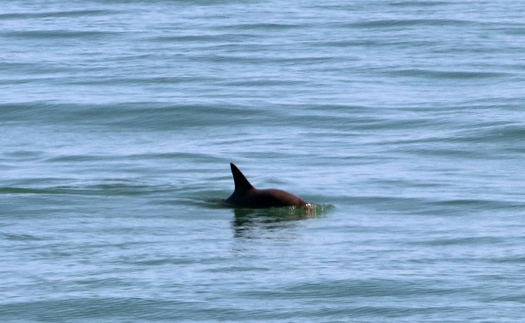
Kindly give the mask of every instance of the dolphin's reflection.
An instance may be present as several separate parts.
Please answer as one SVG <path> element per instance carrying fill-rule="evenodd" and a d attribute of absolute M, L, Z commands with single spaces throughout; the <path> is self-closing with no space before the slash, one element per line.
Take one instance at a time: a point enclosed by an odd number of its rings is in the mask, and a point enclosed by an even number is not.
<path fill-rule="evenodd" d="M 282 208 L 258 209 L 233 208 L 234 217 L 232 224 L 235 238 L 247 238 L 251 239 L 256 238 L 268 237 L 271 232 L 282 229 L 288 229 L 296 227 L 300 222 L 297 221 L 321 217 L 324 208 L 318 207 L 313 207 L 308 209 L 295 207 L 286 207 Z"/>

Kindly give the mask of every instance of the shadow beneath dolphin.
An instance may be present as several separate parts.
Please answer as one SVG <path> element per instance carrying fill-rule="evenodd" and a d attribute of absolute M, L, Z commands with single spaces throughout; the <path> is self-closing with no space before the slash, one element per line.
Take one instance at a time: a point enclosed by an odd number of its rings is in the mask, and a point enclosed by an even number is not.
<path fill-rule="evenodd" d="M 233 206 L 224 199 L 216 198 L 210 198 L 202 200 L 197 200 L 199 205 L 203 206 L 210 209 L 221 210 L 230 209 L 233 214 L 233 218 L 231 222 L 235 238 L 260 239 L 260 238 L 279 239 L 283 239 L 283 235 L 279 231 L 297 227 L 301 221 L 324 218 L 327 212 L 335 206 L 331 205 L 319 205 L 309 204 L 308 207 L 298 207 L 294 206 L 266 208 L 246 208 Z M 290 237 L 288 231 L 285 236 Z"/>
<path fill-rule="evenodd" d="M 231 225 L 234 232 L 234 236 L 238 238 L 248 238 L 252 239 L 258 237 L 268 236 L 268 233 L 276 230 L 293 228 L 297 226 L 300 220 L 305 220 L 324 217 L 324 213 L 327 206 L 321 206 L 313 205 L 309 208 L 289 207 L 259 209 L 233 208 L 234 218 Z"/>

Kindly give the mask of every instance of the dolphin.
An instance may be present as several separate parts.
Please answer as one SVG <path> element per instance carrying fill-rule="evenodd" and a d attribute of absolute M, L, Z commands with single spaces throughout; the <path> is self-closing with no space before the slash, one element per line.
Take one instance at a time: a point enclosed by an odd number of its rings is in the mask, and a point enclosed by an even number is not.
<path fill-rule="evenodd" d="M 251 208 L 259 208 L 282 207 L 287 206 L 308 207 L 310 204 L 298 197 L 282 190 L 274 189 L 257 189 L 250 184 L 250 183 L 238 168 L 232 163 L 230 164 L 235 186 L 235 190 L 230 197 L 226 199 L 227 203 L 237 206 Z"/>

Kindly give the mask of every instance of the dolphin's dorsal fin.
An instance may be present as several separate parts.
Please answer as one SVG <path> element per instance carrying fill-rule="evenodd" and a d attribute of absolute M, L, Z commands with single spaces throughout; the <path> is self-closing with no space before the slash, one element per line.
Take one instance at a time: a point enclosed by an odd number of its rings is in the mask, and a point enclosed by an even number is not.
<path fill-rule="evenodd" d="M 236 192 L 242 192 L 247 191 L 254 188 L 249 182 L 239 169 L 232 163 L 230 163 L 232 174 L 234 179 L 235 189 Z"/>

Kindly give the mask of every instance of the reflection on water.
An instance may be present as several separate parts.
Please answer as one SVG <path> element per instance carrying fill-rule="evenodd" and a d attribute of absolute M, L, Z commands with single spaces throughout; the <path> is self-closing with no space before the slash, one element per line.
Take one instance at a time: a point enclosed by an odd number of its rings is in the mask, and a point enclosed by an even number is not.
<path fill-rule="evenodd" d="M 234 236 L 238 238 L 259 238 L 266 235 L 266 233 L 276 230 L 295 227 L 298 223 L 297 221 L 302 220 L 318 218 L 323 216 L 326 206 L 312 205 L 308 208 L 288 207 L 260 209 L 233 208 L 234 218 L 232 224 L 234 232 Z"/>

